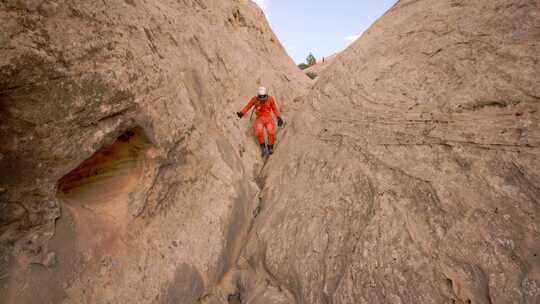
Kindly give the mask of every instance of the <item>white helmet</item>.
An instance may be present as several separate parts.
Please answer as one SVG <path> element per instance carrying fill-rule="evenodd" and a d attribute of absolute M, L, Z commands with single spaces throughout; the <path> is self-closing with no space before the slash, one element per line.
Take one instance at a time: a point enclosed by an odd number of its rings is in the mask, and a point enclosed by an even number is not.
<path fill-rule="evenodd" d="M 266 100 L 268 97 L 268 92 L 267 88 L 263 87 L 259 87 L 258 90 L 257 98 L 260 100 Z"/>

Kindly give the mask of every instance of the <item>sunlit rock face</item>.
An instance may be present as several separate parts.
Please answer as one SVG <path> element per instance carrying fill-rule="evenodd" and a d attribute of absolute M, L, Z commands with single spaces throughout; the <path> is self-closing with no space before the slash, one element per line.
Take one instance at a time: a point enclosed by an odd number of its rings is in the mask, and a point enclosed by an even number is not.
<path fill-rule="evenodd" d="M 298 102 L 308 80 L 296 67 L 270 29 L 261 10 L 252 1 L 151 1 L 4 1 L 0 5 L 0 195 L 0 303 L 193 303 L 213 292 L 234 263 L 251 219 L 258 187 L 253 181 L 261 167 L 258 148 L 251 134 L 251 122 L 239 121 L 234 113 L 252 97 L 259 85 L 268 85 L 286 118 L 301 107 Z"/>
<path fill-rule="evenodd" d="M 292 295 L 289 303 L 536 303 L 540 300 L 540 126 L 540 86 L 539 5 L 533 1 L 400 1 L 352 46 L 341 54 L 321 73 L 315 86 L 306 99 L 305 110 L 295 118 L 277 152 L 266 166 L 262 210 L 256 220 L 244 256 L 247 263 L 267 274 L 270 284 Z"/>
<path fill-rule="evenodd" d="M 298 70 L 269 28 L 260 9 L 250 1 L 185 0 L 147 2 L 128 0 L 111 3 L 80 1 L 5 1 L 0 4 L 0 215 L 0 299 L 7 303 L 227 303 L 274 304 L 297 303 L 538 303 L 540 299 L 540 126 L 539 6 L 533 1 L 402 0 L 350 47 L 327 64 L 314 83 Z M 280 131 L 275 154 L 265 162 L 261 161 L 248 119 L 239 121 L 234 114 L 261 85 L 269 86 L 288 124 Z"/>

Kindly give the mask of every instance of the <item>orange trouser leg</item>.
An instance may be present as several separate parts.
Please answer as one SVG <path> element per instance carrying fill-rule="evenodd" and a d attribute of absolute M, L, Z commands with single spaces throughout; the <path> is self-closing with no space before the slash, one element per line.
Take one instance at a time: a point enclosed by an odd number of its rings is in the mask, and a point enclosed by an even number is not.
<path fill-rule="evenodd" d="M 271 120 L 265 123 L 265 127 L 267 131 L 268 135 L 268 144 L 270 145 L 274 145 L 275 142 L 276 128 L 275 124 L 273 120 Z"/>
<path fill-rule="evenodd" d="M 259 144 L 263 144 L 265 143 L 264 136 L 264 122 L 261 120 L 257 119 L 254 124 L 254 132 L 256 136 L 259 143 Z"/>

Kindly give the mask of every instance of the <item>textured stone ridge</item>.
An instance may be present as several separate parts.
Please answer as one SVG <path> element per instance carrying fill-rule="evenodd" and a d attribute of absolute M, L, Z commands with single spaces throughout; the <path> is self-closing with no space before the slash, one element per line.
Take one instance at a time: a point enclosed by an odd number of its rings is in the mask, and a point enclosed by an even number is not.
<path fill-rule="evenodd" d="M 260 9 L 250 1 L 187 0 L 151 1 L 23 1 L 0 2 L 0 184 L 0 298 L 2 303 L 193 303 L 213 290 L 238 256 L 238 245 L 250 222 L 257 185 L 252 182 L 260 167 L 257 149 L 247 119 L 239 122 L 234 114 L 262 84 L 269 86 L 286 118 L 298 107 L 298 99 L 309 81 L 294 65 L 270 29 Z"/>
<path fill-rule="evenodd" d="M 540 303 L 540 64 L 540 3 L 528 0 L 401 0 L 360 39 L 323 70 L 313 85 L 287 56 L 255 4 L 248 0 L 82 1 L 7 1 L 0 2 L 0 264 L 0 298 L 3 303 L 247 303 L 251 304 L 440 303 Z M 266 84 L 275 95 L 288 123 L 270 160 L 262 163 L 247 120 L 238 121 L 234 114 L 260 84 Z"/>
<path fill-rule="evenodd" d="M 293 295 L 292 303 L 536 303 L 540 300 L 540 120 L 540 7 L 538 1 L 475 1 L 400 1 L 350 48 L 345 51 L 320 75 L 315 87 L 306 99 L 306 110 L 296 116 L 278 150 L 265 168 L 265 186 L 262 196 L 262 211 L 256 219 L 244 257 L 251 265 L 259 265 L 272 279 L 272 285 Z M 249 303 L 273 303 L 261 300 Z"/>

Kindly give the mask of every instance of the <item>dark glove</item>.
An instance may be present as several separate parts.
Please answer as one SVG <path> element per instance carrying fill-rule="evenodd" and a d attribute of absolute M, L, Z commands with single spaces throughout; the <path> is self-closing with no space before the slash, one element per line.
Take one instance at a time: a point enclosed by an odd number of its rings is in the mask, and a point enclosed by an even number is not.
<path fill-rule="evenodd" d="M 278 127 L 281 127 L 279 128 L 283 127 L 284 122 L 281 117 L 278 117 L 277 123 Z"/>
<path fill-rule="evenodd" d="M 240 112 L 238 112 L 236 113 L 239 118 L 242 118 L 244 115 L 244 113 Z"/>

